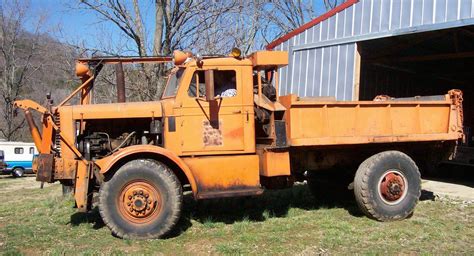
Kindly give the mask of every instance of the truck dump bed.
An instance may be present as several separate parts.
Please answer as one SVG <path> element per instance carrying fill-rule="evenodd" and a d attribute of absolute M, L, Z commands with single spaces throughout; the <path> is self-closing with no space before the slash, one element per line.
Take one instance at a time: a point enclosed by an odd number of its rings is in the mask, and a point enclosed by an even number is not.
<path fill-rule="evenodd" d="M 457 140 L 463 138 L 462 123 L 462 93 L 457 90 L 452 90 L 448 94 L 440 96 L 418 97 L 403 99 L 392 99 L 388 97 L 379 97 L 373 101 L 341 101 L 313 98 L 300 98 L 295 95 L 280 96 L 280 102 L 287 108 L 285 119 L 287 126 L 287 140 L 291 146 L 315 146 L 399 142 L 426 141 L 438 141 Z"/>

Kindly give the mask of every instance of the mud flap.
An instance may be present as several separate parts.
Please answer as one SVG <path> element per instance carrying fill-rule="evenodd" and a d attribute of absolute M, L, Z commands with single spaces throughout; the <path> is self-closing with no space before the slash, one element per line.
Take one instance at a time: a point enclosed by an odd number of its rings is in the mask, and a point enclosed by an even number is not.
<path fill-rule="evenodd" d="M 54 156 L 53 154 L 39 154 L 34 160 L 33 168 L 36 172 L 36 180 L 38 181 L 51 183 L 54 182 L 53 172 Z"/>
<path fill-rule="evenodd" d="M 92 165 L 88 163 L 80 162 L 79 161 L 78 166 L 76 173 L 75 187 L 74 196 L 79 213 L 80 212 L 86 212 L 90 210 L 91 202 L 92 201 L 90 197 L 91 193 L 89 185 L 90 180 L 91 176 L 91 169 Z"/>

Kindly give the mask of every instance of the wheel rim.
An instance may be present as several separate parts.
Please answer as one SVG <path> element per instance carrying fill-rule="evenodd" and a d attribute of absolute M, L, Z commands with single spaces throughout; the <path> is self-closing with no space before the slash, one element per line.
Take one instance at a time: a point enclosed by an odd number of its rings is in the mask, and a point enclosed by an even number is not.
<path fill-rule="evenodd" d="M 14 170 L 15 175 L 19 177 L 22 176 L 22 170 L 17 168 L 17 169 Z"/>
<path fill-rule="evenodd" d="M 144 224 L 154 219 L 161 212 L 162 200 L 159 191 L 155 186 L 144 180 L 136 180 L 129 183 L 122 187 L 118 200 L 118 204 L 121 215 L 128 221 L 138 224 Z"/>
<path fill-rule="evenodd" d="M 403 200 L 406 197 L 408 185 L 406 177 L 398 170 L 394 169 L 390 169 L 383 174 L 380 179 L 378 183 L 378 192 L 379 196 L 386 204 L 393 205 L 397 204 Z"/>

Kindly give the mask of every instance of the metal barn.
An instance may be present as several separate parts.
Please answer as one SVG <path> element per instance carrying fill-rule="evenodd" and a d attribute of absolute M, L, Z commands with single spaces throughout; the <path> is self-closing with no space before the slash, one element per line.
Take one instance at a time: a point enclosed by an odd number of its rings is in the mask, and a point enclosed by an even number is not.
<path fill-rule="evenodd" d="M 332 96 L 339 100 L 371 100 L 377 95 L 389 95 L 393 97 L 445 94 L 448 90 L 456 88 L 464 91 L 464 100 L 465 126 L 470 127 L 474 126 L 474 70 L 474 0 L 349 0 L 336 8 L 269 44 L 266 49 L 289 51 L 289 65 L 280 71 L 280 94 L 293 93 L 303 97 Z"/>

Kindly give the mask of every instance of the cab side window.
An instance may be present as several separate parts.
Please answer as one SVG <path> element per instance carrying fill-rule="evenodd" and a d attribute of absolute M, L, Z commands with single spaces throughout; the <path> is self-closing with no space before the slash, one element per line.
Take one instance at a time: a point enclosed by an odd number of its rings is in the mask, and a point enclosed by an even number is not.
<path fill-rule="evenodd" d="M 33 155 L 34 153 L 34 147 L 30 147 L 29 150 L 29 154 Z"/>
<path fill-rule="evenodd" d="M 215 96 L 226 97 L 233 97 L 237 95 L 236 80 L 236 71 L 230 70 L 231 71 L 214 70 L 214 84 Z M 204 71 L 200 70 L 195 72 L 191 81 L 188 91 L 188 95 L 191 97 L 196 97 L 198 96 L 196 88 L 199 88 L 199 97 L 203 97 L 206 95 L 205 82 Z"/>
<path fill-rule="evenodd" d="M 215 89 L 215 96 L 226 97 L 233 97 L 237 95 L 236 78 L 236 72 L 232 70 L 228 71 L 215 71 L 214 76 L 215 85 L 214 91 Z"/>
<path fill-rule="evenodd" d="M 198 96 L 196 88 L 199 88 L 199 97 L 204 97 L 206 92 L 205 88 L 205 84 L 204 71 L 195 71 L 192 78 L 191 83 L 188 90 L 188 95 L 191 97 L 196 97 Z"/>

